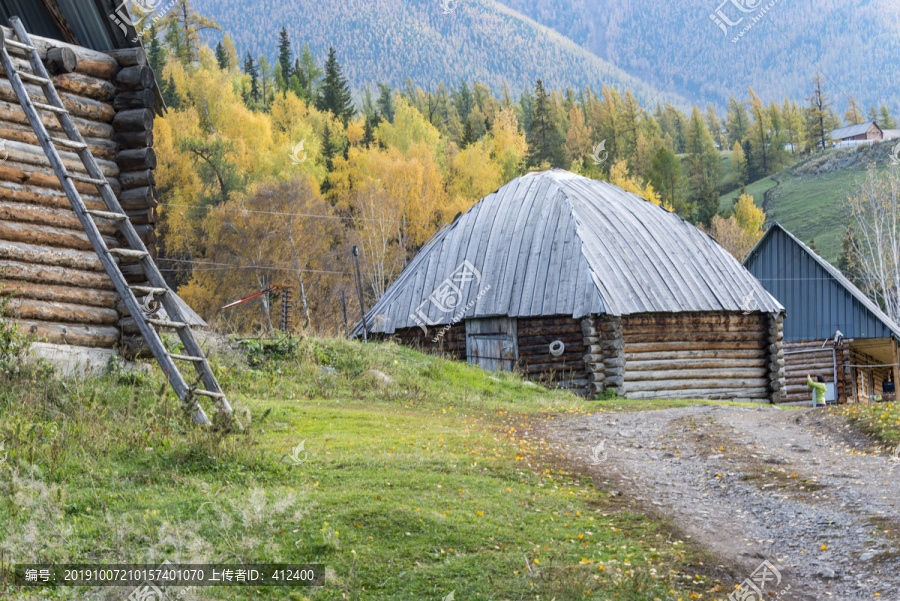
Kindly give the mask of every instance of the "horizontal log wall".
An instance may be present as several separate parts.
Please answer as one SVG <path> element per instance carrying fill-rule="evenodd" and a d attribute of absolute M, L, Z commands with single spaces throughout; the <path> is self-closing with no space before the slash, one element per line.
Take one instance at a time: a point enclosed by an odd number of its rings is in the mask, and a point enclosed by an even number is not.
<path fill-rule="evenodd" d="M 106 348 L 117 346 L 127 314 L 117 307 L 118 296 L 101 265 L 13 91 L 6 73 L 0 69 L 0 137 L 5 141 L 0 152 L 0 262 L 0 291 L 13 294 L 12 317 L 36 338 L 53 343 Z M 108 181 L 154 256 L 156 252 L 156 200 L 153 173 L 157 160 L 152 148 L 154 78 L 142 51 L 116 51 L 115 56 L 33 36 L 34 45 L 45 59 L 61 98 Z M 121 247 L 125 241 L 116 223 L 97 221 L 108 247 Z M 107 210 L 95 187 L 75 182 L 88 209 Z M 76 153 L 59 149 L 64 164 L 71 173 L 87 174 Z M 66 138 L 55 116 L 40 111 L 43 123 L 54 137 Z M 14 66 L 26 72 L 32 72 L 22 51 L 10 47 Z M 141 283 L 146 279 L 136 264 L 122 265 L 130 282 Z M 27 83 L 26 89 L 34 101 L 46 102 L 40 88 Z"/>
<path fill-rule="evenodd" d="M 517 318 L 517 341 L 519 354 L 517 368 L 527 379 L 553 387 L 567 389 L 579 394 L 589 394 L 593 380 L 583 358 L 587 350 L 584 339 L 582 320 L 563 316 L 545 317 Z M 563 353 L 556 358 L 550 351 L 550 346 L 557 341 L 563 343 Z"/>
<path fill-rule="evenodd" d="M 623 343 L 624 383 L 619 389 L 620 395 L 636 399 L 669 398 L 736 398 L 752 400 L 780 402 L 784 385 L 781 322 L 777 317 L 759 313 L 745 315 L 741 313 L 681 313 L 677 314 L 642 314 L 622 317 L 620 329 Z M 604 364 L 618 367 L 620 362 L 605 355 Z"/>
<path fill-rule="evenodd" d="M 812 400 L 812 393 L 806 380 L 809 375 L 815 380 L 818 376 L 822 376 L 826 383 L 836 382 L 838 403 L 845 403 L 855 398 L 855 388 L 852 383 L 850 356 L 850 341 L 844 340 L 837 348 L 832 344 L 823 345 L 822 340 L 788 342 L 784 344 L 786 379 L 786 402 L 803 402 Z M 835 367 L 837 371 L 837 379 L 835 379 Z"/>

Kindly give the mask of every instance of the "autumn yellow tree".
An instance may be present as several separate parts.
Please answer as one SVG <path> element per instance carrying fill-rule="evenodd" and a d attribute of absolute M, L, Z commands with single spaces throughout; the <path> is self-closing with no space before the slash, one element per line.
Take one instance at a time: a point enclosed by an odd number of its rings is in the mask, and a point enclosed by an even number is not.
<path fill-rule="evenodd" d="M 734 205 L 734 214 L 728 218 L 724 218 L 719 215 L 713 217 L 709 232 L 715 240 L 737 259 L 743 261 L 763 235 L 762 229 L 766 216 L 762 209 L 756 206 L 752 196 L 743 193 Z"/>
<path fill-rule="evenodd" d="M 614 163 L 610 170 L 610 183 L 621 188 L 626 191 L 636 194 L 656 205 L 660 205 L 660 200 L 651 183 L 642 184 L 637 177 L 631 176 L 625 160 L 619 160 Z M 671 210 L 670 206 L 665 208 Z"/>
<path fill-rule="evenodd" d="M 330 273 L 331 257 L 341 223 L 319 193 L 317 184 L 309 178 L 299 177 L 285 182 L 255 184 L 249 192 L 208 210 L 203 225 L 207 242 L 204 258 L 195 261 L 192 280 L 180 289 L 181 297 L 203 315 L 216 319 L 220 317 L 219 307 L 273 285 L 293 287 L 303 320 L 308 321 L 311 313 L 324 314 L 332 313 L 329 292 L 338 273 Z M 272 316 L 272 306 L 264 299 L 256 303 L 228 310 L 220 319 L 237 325 L 242 331 L 252 328 L 269 333 L 278 323 Z"/>

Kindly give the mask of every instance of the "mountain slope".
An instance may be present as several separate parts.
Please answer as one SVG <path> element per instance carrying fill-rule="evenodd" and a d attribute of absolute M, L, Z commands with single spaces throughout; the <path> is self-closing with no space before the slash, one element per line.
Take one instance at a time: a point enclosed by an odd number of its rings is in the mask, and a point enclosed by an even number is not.
<path fill-rule="evenodd" d="M 287 27 L 296 51 L 305 42 L 320 60 L 333 45 L 351 83 L 357 90 L 367 83 L 384 82 L 396 86 L 403 84 L 409 76 L 416 84 L 433 90 L 439 83 L 458 84 L 461 78 L 480 81 L 500 93 L 505 81 L 513 94 L 533 87 L 537 78 L 541 76 L 549 89 L 577 88 L 589 85 L 598 90 L 603 84 L 613 84 L 623 89 L 631 89 L 641 102 L 655 101 L 655 89 L 595 56 L 565 37 L 492 0 L 455 0 L 449 5 L 454 8 L 446 15 L 437 0 L 347 0 L 343 2 L 317 2 L 307 0 L 194 0 L 193 4 L 203 14 L 214 18 L 234 39 L 240 54 L 264 52 L 272 63 L 276 56 L 277 33 L 282 25 Z M 673 93 L 666 98 L 683 104 Z"/>
<path fill-rule="evenodd" d="M 884 102 L 896 114 L 900 92 L 900 78 L 894 77 L 900 50 L 900 3 L 895 0 L 738 0 L 744 7 L 756 7 L 745 15 L 743 22 L 724 33 L 709 16 L 718 9 L 720 0 L 699 3 L 694 0 L 566 0 L 544 4 L 531 0 L 499 0 L 505 4 L 566 35 L 601 58 L 657 86 L 678 93 L 699 102 L 709 100 L 723 106 L 729 95 L 744 99 L 749 85 L 762 97 L 782 99 L 787 95 L 799 101 L 809 96 L 809 81 L 819 69 L 826 78 L 827 89 L 842 113 L 850 94 L 866 107 Z M 722 5 L 723 14 L 735 22 L 742 14 L 731 1 Z M 731 41 L 742 28 L 758 17 L 758 21 L 735 44 Z"/>
<path fill-rule="evenodd" d="M 836 264 L 840 255 L 843 236 L 851 219 L 846 200 L 858 183 L 864 178 L 868 167 L 873 166 L 880 170 L 892 168 L 889 157 L 897 143 L 896 139 L 879 143 L 830 151 L 824 155 L 814 155 L 783 171 L 747 186 L 747 191 L 767 213 L 767 224 L 776 221 L 806 243 L 814 239 L 817 252 L 832 264 Z M 739 190 L 723 197 L 723 204 L 731 205 Z"/>

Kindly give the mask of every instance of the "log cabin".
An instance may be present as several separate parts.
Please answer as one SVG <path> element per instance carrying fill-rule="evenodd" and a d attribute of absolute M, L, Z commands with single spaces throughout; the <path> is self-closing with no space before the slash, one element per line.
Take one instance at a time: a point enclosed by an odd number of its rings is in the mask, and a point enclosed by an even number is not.
<path fill-rule="evenodd" d="M 822 376 L 828 386 L 827 401 L 840 403 L 869 401 L 878 397 L 893 397 L 895 385 L 900 379 L 898 371 L 898 343 L 900 327 L 843 274 L 779 224 L 774 223 L 744 261 L 744 265 L 786 309 L 784 332 L 786 383 L 786 402 L 802 403 L 811 400 L 811 393 L 807 385 L 807 376 Z"/>
<path fill-rule="evenodd" d="M 680 398 L 739 399 L 780 403 L 784 387 L 782 340 L 783 308 L 740 263 L 706 234 L 673 213 L 617 187 L 558 169 L 521 176 L 477 203 L 430 239 L 352 333 L 396 340 L 492 370 L 518 370 L 527 378 L 590 396 L 611 393 L 631 399 Z"/>
<path fill-rule="evenodd" d="M 116 353 L 144 349 L 136 328 L 91 245 L 14 92 L 6 73 L 0 75 L 0 293 L 12 294 L 11 316 L 35 341 L 32 351 L 66 370 L 103 365 Z M 29 33 L 63 102 L 121 204 L 154 258 L 156 250 L 157 199 L 154 174 L 153 122 L 165 110 L 152 69 L 124 7 L 111 0 L 29 0 L 0 0 L 0 19 L 6 39 L 15 39 L 8 19 L 17 15 Z M 89 209 L 106 209 L 93 185 L 75 183 Z M 110 222 L 100 228 L 109 248 L 125 244 L 115 223 Z M 75 152 L 60 152 L 66 167 L 76 174 L 87 174 Z M 130 283 L 142 284 L 145 277 L 138 263 L 121 265 Z M 15 68 L 30 71 L 24 50 L 10 46 L 9 51 Z M 41 116 L 50 134 L 61 132 L 61 125 L 53 115 Z M 33 100 L 44 101 L 40 86 L 29 84 L 25 86 Z M 199 317 L 190 311 L 191 325 L 203 325 Z"/>

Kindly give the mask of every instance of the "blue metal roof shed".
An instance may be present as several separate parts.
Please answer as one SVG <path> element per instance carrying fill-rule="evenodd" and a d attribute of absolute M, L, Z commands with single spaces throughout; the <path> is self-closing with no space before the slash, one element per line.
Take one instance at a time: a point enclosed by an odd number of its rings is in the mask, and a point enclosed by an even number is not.
<path fill-rule="evenodd" d="M 744 261 L 744 265 L 785 308 L 784 336 L 786 342 L 830 339 L 838 329 L 848 339 L 893 338 L 900 339 L 900 327 L 836 268 L 823 259 L 779 224 L 775 222 Z"/>

